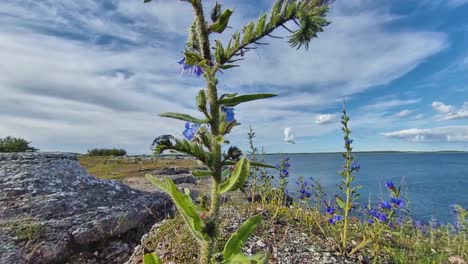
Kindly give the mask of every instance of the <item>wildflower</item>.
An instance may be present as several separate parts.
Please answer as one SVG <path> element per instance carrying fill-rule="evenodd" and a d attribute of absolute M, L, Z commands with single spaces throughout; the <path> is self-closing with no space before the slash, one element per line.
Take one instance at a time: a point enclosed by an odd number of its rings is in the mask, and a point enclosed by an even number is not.
<path fill-rule="evenodd" d="M 343 217 L 340 215 L 334 215 L 332 218 L 328 219 L 328 222 L 331 224 L 335 224 L 335 223 L 343 220 Z"/>
<path fill-rule="evenodd" d="M 394 183 L 391 181 L 386 181 L 385 185 L 386 185 L 387 188 L 391 190 L 395 189 Z"/>
<path fill-rule="evenodd" d="M 191 141 L 194 136 L 200 127 L 200 125 L 198 124 L 190 124 L 188 121 L 185 125 L 185 130 L 183 132 L 184 137 L 188 140 Z"/>
<path fill-rule="evenodd" d="M 368 222 L 368 223 L 372 225 L 373 223 L 374 225 L 374 220 L 373 219 L 369 219 Z"/>
<path fill-rule="evenodd" d="M 360 169 L 360 165 L 358 164 L 354 164 L 351 166 L 351 170 L 359 170 Z"/>
<path fill-rule="evenodd" d="M 391 229 L 395 229 L 395 227 L 394 223 L 390 221 L 388 224 L 388 225 Z"/>
<path fill-rule="evenodd" d="M 398 198 L 392 197 L 390 200 L 391 203 L 398 207 L 403 207 L 404 205 L 404 200 L 400 198 Z"/>
<path fill-rule="evenodd" d="M 289 162 L 285 162 L 284 167 L 289 168 L 291 165 Z"/>
<path fill-rule="evenodd" d="M 345 139 L 345 142 L 347 145 L 351 145 L 352 144 L 354 140 L 350 139 Z"/>
<path fill-rule="evenodd" d="M 387 215 L 384 213 L 379 213 L 379 215 L 378 219 L 382 222 L 386 222 L 387 220 Z"/>
<path fill-rule="evenodd" d="M 284 129 L 284 140 L 288 142 L 290 142 L 294 144 L 294 140 L 295 138 L 293 134 L 292 133 L 292 129 L 288 127 Z"/>
<path fill-rule="evenodd" d="M 182 65 L 182 75 L 185 71 L 189 70 L 192 74 L 193 73 L 198 77 L 199 77 L 203 74 L 203 70 L 200 66 L 196 65 L 190 65 L 185 63 L 185 57 L 178 61 L 178 64 Z"/>
<path fill-rule="evenodd" d="M 379 218 L 380 213 L 376 210 L 375 209 L 371 209 L 369 210 L 368 211 L 369 215 L 370 215 L 376 218 Z"/>
<path fill-rule="evenodd" d="M 387 210 L 391 209 L 392 206 L 391 205 L 388 201 L 381 201 L 379 205 L 380 205 L 381 208 Z"/>
<path fill-rule="evenodd" d="M 221 106 L 221 110 L 226 114 L 226 121 L 229 123 L 234 121 L 235 119 L 234 108 L 232 107 Z"/>
<path fill-rule="evenodd" d="M 335 208 L 332 206 L 326 206 L 326 212 L 331 215 L 333 215 L 335 212 Z"/>

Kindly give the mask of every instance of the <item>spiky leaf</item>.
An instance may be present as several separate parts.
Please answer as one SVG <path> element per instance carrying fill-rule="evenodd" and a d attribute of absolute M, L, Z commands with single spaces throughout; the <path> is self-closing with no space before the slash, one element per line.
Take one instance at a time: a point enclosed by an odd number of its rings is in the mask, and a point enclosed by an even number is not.
<path fill-rule="evenodd" d="M 163 117 L 167 117 L 181 120 L 199 124 L 203 124 L 208 122 L 208 120 L 206 119 L 199 119 L 186 114 L 169 112 L 159 114 L 159 116 Z"/>
<path fill-rule="evenodd" d="M 215 23 L 211 25 L 209 29 L 213 32 L 222 33 L 225 29 L 227 26 L 229 22 L 229 19 L 233 12 L 231 9 L 226 9 L 219 17 Z"/>
<path fill-rule="evenodd" d="M 225 260 L 229 260 L 235 255 L 241 252 L 244 243 L 255 230 L 262 219 L 262 217 L 260 214 L 252 217 L 247 220 L 240 226 L 236 232 L 232 234 L 228 241 L 226 243 L 223 252 L 223 256 Z M 235 262 L 227 262 L 230 263 L 237 263 Z"/>
<path fill-rule="evenodd" d="M 267 164 L 258 162 L 250 162 L 250 165 L 254 167 L 270 168 L 274 169 L 278 169 L 278 168 L 272 165 Z M 224 164 L 227 165 L 234 165 L 237 163 L 233 161 L 225 161 Z"/>
<path fill-rule="evenodd" d="M 249 95 L 234 96 L 236 97 L 226 98 L 220 100 L 220 104 L 227 106 L 235 106 L 242 103 L 252 101 L 257 100 L 274 97 L 278 95 L 272 94 L 247 94 Z"/>
<path fill-rule="evenodd" d="M 248 176 L 250 171 L 250 162 L 245 156 L 238 161 L 234 170 L 228 179 L 222 183 L 221 182 L 220 188 L 220 192 L 221 194 L 225 193 L 229 191 L 233 191 L 237 189 L 243 185 L 247 179 Z"/>
<path fill-rule="evenodd" d="M 181 214 L 194 236 L 200 240 L 206 240 L 202 232 L 204 225 L 199 213 L 203 212 L 203 209 L 195 205 L 189 195 L 184 194 L 179 191 L 173 181 L 166 177 L 164 181 L 159 180 L 151 175 L 147 174 L 146 178 L 156 185 L 169 195 L 172 199 L 178 210 Z"/>

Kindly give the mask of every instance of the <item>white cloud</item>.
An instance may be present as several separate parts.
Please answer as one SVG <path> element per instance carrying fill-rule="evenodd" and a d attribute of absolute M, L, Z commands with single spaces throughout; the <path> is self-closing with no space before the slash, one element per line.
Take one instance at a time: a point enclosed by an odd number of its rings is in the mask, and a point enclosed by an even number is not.
<path fill-rule="evenodd" d="M 424 116 L 424 114 L 418 114 L 413 118 L 418 119 L 422 119 Z"/>
<path fill-rule="evenodd" d="M 403 139 L 408 141 L 417 142 L 468 142 L 468 126 L 450 126 L 446 127 L 441 127 L 422 129 L 415 128 L 396 131 L 393 132 L 383 133 L 384 136 L 394 138 Z"/>
<path fill-rule="evenodd" d="M 457 110 L 454 106 L 448 105 L 443 104 L 445 103 L 439 102 L 433 102 L 432 105 L 440 114 L 435 116 L 436 119 L 440 121 L 447 120 L 464 119 L 468 119 L 468 102 L 464 102 L 463 106 L 462 106 L 458 109 Z"/>
<path fill-rule="evenodd" d="M 411 110 L 406 109 L 404 110 L 403 110 L 395 114 L 396 117 L 406 117 L 414 112 L 415 111 Z"/>
<path fill-rule="evenodd" d="M 432 107 L 438 111 L 438 112 L 443 113 L 447 113 L 451 112 L 454 108 L 453 106 L 444 104 L 444 103 L 436 101 L 435 100 L 432 104 Z"/>
<path fill-rule="evenodd" d="M 403 106 L 414 104 L 418 103 L 422 101 L 422 98 L 409 99 L 405 100 L 401 99 L 392 99 L 384 98 L 386 99 L 382 99 L 375 103 L 368 105 L 364 106 L 363 109 L 368 110 L 384 110 L 389 109 L 394 107 Z"/>
<path fill-rule="evenodd" d="M 315 121 L 316 124 L 326 124 L 332 122 L 335 117 L 335 115 L 331 114 L 320 114 L 316 116 Z"/>

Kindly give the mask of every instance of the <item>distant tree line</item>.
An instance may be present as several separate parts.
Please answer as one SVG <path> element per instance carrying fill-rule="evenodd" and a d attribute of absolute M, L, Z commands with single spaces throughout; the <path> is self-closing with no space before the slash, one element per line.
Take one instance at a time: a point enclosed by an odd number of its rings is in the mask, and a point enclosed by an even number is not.
<path fill-rule="evenodd" d="M 118 149 L 114 148 L 110 149 L 102 148 L 93 148 L 95 149 L 88 150 L 88 152 L 87 154 L 91 156 L 124 156 L 127 154 L 126 150 L 122 149 Z"/>
<path fill-rule="evenodd" d="M 4 138 L 0 138 L 0 152 L 32 152 L 37 151 L 39 150 L 29 145 L 30 143 L 32 143 L 22 138 L 19 138 L 8 136 Z"/>

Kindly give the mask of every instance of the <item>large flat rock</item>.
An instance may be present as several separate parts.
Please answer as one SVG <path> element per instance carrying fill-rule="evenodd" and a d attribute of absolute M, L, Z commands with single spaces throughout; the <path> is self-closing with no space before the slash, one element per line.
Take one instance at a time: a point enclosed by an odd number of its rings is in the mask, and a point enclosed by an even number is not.
<path fill-rule="evenodd" d="M 134 245 L 120 246 L 121 255 L 111 256 L 102 252 L 110 251 L 108 245 L 119 245 L 132 239 L 137 242 L 143 233 L 147 232 L 152 225 L 172 212 L 172 206 L 168 197 L 160 192 L 146 192 L 133 189 L 115 180 L 102 180 L 88 174 L 73 154 L 59 153 L 9 153 L 0 155 L 0 263 L 65 263 L 77 255 L 81 256 L 92 255 L 92 261 L 80 259 L 79 263 L 123 263 L 130 253 Z M 126 240 L 116 242 L 124 236 Z"/>

